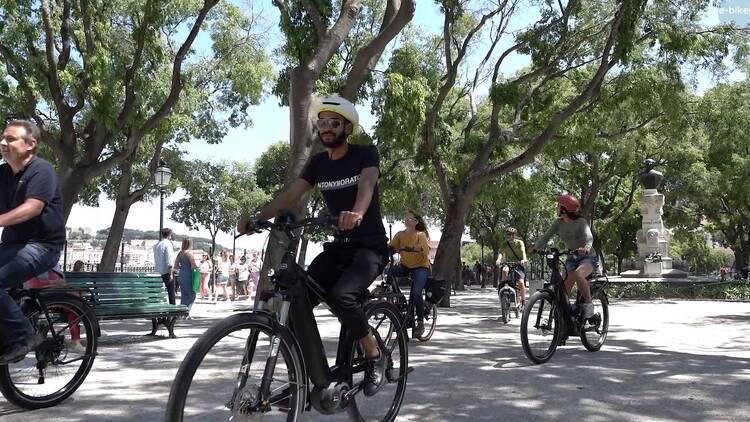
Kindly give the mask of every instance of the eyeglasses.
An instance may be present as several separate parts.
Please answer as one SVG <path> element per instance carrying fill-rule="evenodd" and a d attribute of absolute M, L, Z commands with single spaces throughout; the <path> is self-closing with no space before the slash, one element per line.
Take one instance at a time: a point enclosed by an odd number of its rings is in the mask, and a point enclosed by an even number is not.
<path fill-rule="evenodd" d="M 8 144 L 24 139 L 25 138 L 21 137 L 3 136 L 0 136 L 0 140 L 3 140 Z"/>
<path fill-rule="evenodd" d="M 343 125 L 343 121 L 341 119 L 329 118 L 323 118 L 316 121 L 316 126 L 319 130 L 327 128 L 337 129 Z"/>

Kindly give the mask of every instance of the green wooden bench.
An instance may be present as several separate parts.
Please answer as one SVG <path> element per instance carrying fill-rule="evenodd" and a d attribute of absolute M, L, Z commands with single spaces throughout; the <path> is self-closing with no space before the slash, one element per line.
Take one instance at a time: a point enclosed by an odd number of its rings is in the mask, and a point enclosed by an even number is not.
<path fill-rule="evenodd" d="M 155 336 L 159 325 L 163 325 L 167 328 L 170 338 L 174 338 L 174 326 L 177 319 L 188 315 L 188 310 L 185 305 L 170 305 L 161 276 L 157 274 L 131 273 L 81 272 L 65 272 L 65 279 L 68 285 L 72 288 L 80 290 L 89 291 L 96 316 L 99 320 L 152 319 L 152 331 L 149 335 Z"/>

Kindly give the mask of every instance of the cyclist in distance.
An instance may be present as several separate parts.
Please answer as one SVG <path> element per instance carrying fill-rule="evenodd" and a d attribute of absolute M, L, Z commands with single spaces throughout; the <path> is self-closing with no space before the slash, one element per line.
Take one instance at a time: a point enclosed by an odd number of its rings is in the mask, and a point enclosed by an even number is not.
<path fill-rule="evenodd" d="M 587 221 L 580 213 L 580 203 L 574 196 L 567 194 L 557 195 L 556 201 L 558 218 L 540 239 L 535 242 L 533 250 L 542 250 L 553 235 L 557 234 L 568 249 L 575 252 L 576 256 L 569 256 L 565 263 L 566 274 L 565 283 L 566 293 L 569 294 L 575 282 L 583 299 L 583 318 L 587 319 L 595 315 L 591 297 L 589 283 L 587 278 L 599 265 L 598 256 L 592 248 L 593 244 L 593 236 Z"/>
<path fill-rule="evenodd" d="M 426 285 L 431 266 L 429 259 L 430 248 L 427 242 L 428 235 L 426 226 L 421 216 L 413 211 L 407 211 L 404 221 L 406 229 L 397 233 L 389 243 L 389 247 L 400 253 L 400 263 L 390 269 L 391 275 L 399 277 L 410 276 L 412 283 L 410 293 L 411 299 L 414 304 L 417 317 L 417 325 L 414 332 L 414 336 L 419 337 L 424 333 L 424 301 L 422 293 Z"/>
<path fill-rule="evenodd" d="M 4 227 L 0 247 L 0 364 L 14 363 L 23 359 L 25 355 L 36 348 L 42 341 L 18 306 L 5 289 L 21 286 L 23 282 L 54 267 L 57 263 L 66 238 L 65 226 L 62 214 L 62 201 L 57 174 L 49 162 L 35 156 L 40 131 L 37 126 L 28 121 L 16 120 L 7 124 L 0 140 L 0 151 L 5 162 L 0 167 L 0 227 Z"/>
<path fill-rule="evenodd" d="M 385 353 L 380 353 L 375 339 L 370 331 L 360 298 L 365 295 L 368 287 L 383 270 L 387 256 L 387 239 L 380 211 L 378 187 L 379 169 L 379 155 L 375 146 L 349 144 L 348 139 L 358 128 L 358 112 L 349 101 L 340 97 L 321 98 L 311 109 L 316 117 L 317 138 L 327 150 L 311 157 L 301 175 L 284 191 L 263 208 L 256 217 L 240 219 L 237 229 L 241 234 L 254 230 L 254 221 L 271 219 L 281 210 L 290 208 L 298 202 L 303 195 L 315 186 L 319 188 L 331 215 L 339 215 L 338 229 L 333 242 L 325 243 L 323 252 L 315 258 L 306 271 L 325 290 L 325 299 L 342 324 L 363 348 L 367 359 L 364 392 L 368 396 L 376 393 L 384 383 L 386 360 Z M 311 293 L 310 298 L 314 301 L 317 297 Z"/>
<path fill-rule="evenodd" d="M 521 304 L 525 306 L 526 298 L 525 275 L 525 270 L 523 266 L 527 263 L 527 257 L 524 242 L 516 237 L 517 230 L 511 226 L 506 229 L 506 242 L 500 244 L 498 256 L 496 262 L 499 265 L 504 262 L 511 263 L 517 263 L 521 266 L 511 269 L 516 275 L 509 274 L 505 269 L 501 269 L 500 281 L 502 282 L 510 277 L 510 279 L 516 278 L 516 283 L 520 293 Z"/>

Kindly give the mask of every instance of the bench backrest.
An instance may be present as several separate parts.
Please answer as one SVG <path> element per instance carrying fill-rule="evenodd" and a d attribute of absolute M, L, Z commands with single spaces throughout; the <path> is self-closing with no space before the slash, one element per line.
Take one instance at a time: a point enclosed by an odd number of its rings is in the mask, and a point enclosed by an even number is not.
<path fill-rule="evenodd" d="M 82 289 L 87 289 L 91 291 L 98 306 L 115 306 L 164 304 L 168 302 L 163 282 L 160 275 L 156 274 L 134 273 L 79 272 L 65 272 L 66 283 L 71 287 Z"/>

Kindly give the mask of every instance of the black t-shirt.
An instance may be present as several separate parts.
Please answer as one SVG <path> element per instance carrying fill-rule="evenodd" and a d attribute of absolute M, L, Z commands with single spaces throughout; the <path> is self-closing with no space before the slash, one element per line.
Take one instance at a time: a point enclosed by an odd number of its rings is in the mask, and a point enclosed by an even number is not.
<path fill-rule="evenodd" d="M 34 156 L 25 167 L 15 174 L 7 163 L 0 164 L 0 213 L 5 213 L 24 203 L 26 199 L 33 198 L 44 202 L 44 206 L 40 215 L 22 223 L 4 227 L 2 234 L 2 243 L 16 244 L 39 243 L 57 250 L 62 250 L 66 237 L 65 226 L 62 215 L 62 201 L 57 174 L 49 162 Z"/>
<path fill-rule="evenodd" d="M 362 168 L 375 167 L 379 169 L 379 158 L 377 150 L 374 146 L 368 146 L 349 144 L 347 152 L 344 157 L 336 160 L 331 160 L 326 152 L 314 155 L 300 176 L 312 185 L 317 185 L 321 192 L 331 215 L 337 215 L 343 211 L 351 211 L 355 203 L 358 190 L 358 183 Z M 371 245 L 385 246 L 387 240 L 379 206 L 379 191 L 376 183 L 370 204 L 363 217 L 361 224 L 353 229 L 341 232 L 337 237 L 344 238 Z"/>

